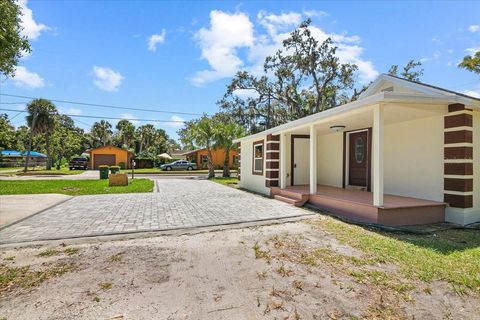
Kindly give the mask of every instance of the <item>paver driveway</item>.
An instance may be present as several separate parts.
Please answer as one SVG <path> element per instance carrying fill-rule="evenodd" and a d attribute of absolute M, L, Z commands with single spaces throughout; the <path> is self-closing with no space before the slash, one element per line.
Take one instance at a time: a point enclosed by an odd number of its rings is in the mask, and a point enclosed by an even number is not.
<path fill-rule="evenodd" d="M 301 216 L 310 214 L 308 211 L 280 202 L 217 184 L 206 180 L 164 179 L 157 181 L 157 193 L 77 196 L 61 204 L 4 229 L 0 231 L 0 243 L 8 243 L 41 240 L 61 239 L 66 238 L 146 231 L 155 231 L 208 226 Z"/>

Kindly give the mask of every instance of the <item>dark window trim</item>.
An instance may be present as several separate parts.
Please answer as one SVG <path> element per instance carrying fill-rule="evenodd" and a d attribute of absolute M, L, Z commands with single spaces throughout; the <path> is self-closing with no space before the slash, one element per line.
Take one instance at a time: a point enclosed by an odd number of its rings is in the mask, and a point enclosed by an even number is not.
<path fill-rule="evenodd" d="M 253 142 L 252 147 L 252 174 L 255 175 L 263 175 L 264 171 L 265 154 L 264 143 L 264 139 Z M 255 146 L 259 146 L 257 145 L 262 145 L 262 161 L 261 172 L 259 171 L 255 171 Z"/>

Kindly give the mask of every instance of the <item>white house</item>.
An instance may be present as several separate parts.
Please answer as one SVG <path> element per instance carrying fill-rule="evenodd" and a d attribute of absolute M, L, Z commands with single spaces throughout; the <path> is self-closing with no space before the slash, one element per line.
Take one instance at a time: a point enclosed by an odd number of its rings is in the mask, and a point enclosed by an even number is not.
<path fill-rule="evenodd" d="M 446 221 L 463 225 L 480 221 L 480 99 L 422 83 L 414 82 L 388 75 L 381 75 L 356 101 L 284 124 L 237 140 L 241 148 L 240 187 L 271 196 L 298 206 L 306 202 L 334 213 L 369 222 L 391 225 L 405 225 Z"/>

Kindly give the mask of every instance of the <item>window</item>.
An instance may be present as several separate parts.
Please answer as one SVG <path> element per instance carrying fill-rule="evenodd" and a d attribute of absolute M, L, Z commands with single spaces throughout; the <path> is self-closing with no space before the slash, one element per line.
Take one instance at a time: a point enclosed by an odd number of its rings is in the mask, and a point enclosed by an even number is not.
<path fill-rule="evenodd" d="M 207 163 L 208 161 L 208 155 L 201 155 L 201 163 Z"/>
<path fill-rule="evenodd" d="M 363 139 L 364 138 L 358 137 L 355 141 L 355 159 L 357 164 L 362 164 L 365 158 L 365 143 Z"/>
<path fill-rule="evenodd" d="M 263 139 L 262 141 L 256 142 L 253 145 L 253 174 L 257 174 L 262 175 L 263 173 L 263 166 L 264 148 Z"/>

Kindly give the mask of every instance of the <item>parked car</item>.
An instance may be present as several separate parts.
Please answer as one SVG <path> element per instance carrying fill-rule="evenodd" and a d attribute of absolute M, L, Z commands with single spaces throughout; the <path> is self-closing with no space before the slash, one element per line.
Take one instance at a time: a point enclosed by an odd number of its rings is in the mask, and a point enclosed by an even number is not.
<path fill-rule="evenodd" d="M 79 169 L 86 170 L 88 167 L 88 162 L 87 158 L 78 157 L 76 158 L 72 158 L 70 162 L 69 163 L 69 168 L 70 170 Z"/>
<path fill-rule="evenodd" d="M 185 160 L 180 160 L 170 163 L 164 164 L 160 166 L 160 169 L 169 171 L 172 170 L 195 170 L 197 169 L 196 164 Z"/>

